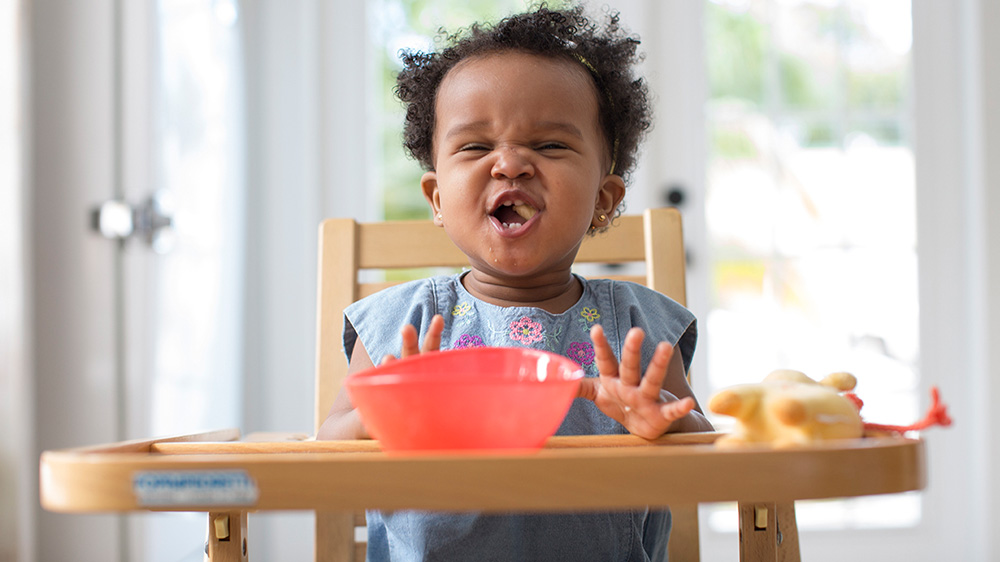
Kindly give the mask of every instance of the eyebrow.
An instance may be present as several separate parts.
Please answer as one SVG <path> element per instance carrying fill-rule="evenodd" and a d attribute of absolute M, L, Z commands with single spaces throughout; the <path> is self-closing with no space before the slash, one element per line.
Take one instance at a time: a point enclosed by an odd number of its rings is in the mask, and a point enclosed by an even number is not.
<path fill-rule="evenodd" d="M 570 123 L 555 121 L 543 121 L 534 124 L 534 129 L 547 132 L 552 130 L 561 131 L 580 139 L 584 136 L 581 130 L 576 126 Z M 477 121 L 475 122 L 463 123 L 449 129 L 445 134 L 444 139 L 446 140 L 463 134 L 480 132 L 485 129 L 489 128 L 491 122 L 485 121 Z"/>

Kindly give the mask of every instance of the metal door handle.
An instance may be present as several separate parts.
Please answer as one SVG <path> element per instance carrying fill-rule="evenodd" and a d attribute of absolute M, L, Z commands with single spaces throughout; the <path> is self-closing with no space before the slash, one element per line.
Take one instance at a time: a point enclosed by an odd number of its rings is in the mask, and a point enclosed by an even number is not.
<path fill-rule="evenodd" d="M 141 238 L 156 252 L 162 254 L 168 252 L 173 247 L 174 231 L 174 220 L 169 190 L 158 190 L 150 195 L 147 199 L 138 205 L 134 205 L 119 199 L 108 200 L 93 209 L 91 213 L 91 223 L 92 229 L 108 239 L 123 241 L 133 238 Z"/>

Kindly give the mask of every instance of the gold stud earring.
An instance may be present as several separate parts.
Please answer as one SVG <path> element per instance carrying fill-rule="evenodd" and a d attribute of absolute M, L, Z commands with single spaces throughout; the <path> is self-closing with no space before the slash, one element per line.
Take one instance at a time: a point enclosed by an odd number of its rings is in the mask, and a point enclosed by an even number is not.
<path fill-rule="evenodd" d="M 602 214 L 598 217 L 598 221 L 602 223 L 606 221 L 607 220 L 607 216 L 603 214 Z"/>

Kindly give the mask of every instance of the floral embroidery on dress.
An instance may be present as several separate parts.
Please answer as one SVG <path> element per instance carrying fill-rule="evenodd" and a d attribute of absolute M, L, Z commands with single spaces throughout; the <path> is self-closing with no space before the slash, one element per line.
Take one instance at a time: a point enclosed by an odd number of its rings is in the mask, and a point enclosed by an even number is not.
<path fill-rule="evenodd" d="M 526 316 L 510 323 L 510 338 L 515 341 L 528 345 L 539 341 L 543 339 L 543 330 L 542 325 Z"/>
<path fill-rule="evenodd" d="M 549 351 L 556 353 L 559 353 L 564 340 L 563 336 L 564 328 L 561 324 L 557 324 L 554 326 L 550 326 L 545 329 L 544 336 L 544 348 Z"/>
<path fill-rule="evenodd" d="M 467 348 L 482 347 L 486 346 L 483 340 L 479 335 L 469 334 L 462 334 L 452 347 L 455 349 Z"/>
<path fill-rule="evenodd" d="M 580 328 L 585 332 L 589 332 L 593 324 L 602 317 L 597 308 L 593 307 L 584 307 L 580 312 L 577 321 Z"/>
<path fill-rule="evenodd" d="M 452 316 L 458 317 L 465 316 L 472 308 L 470 303 L 464 302 L 465 303 L 456 304 L 453 308 L 451 312 Z"/>
<path fill-rule="evenodd" d="M 567 351 L 566 356 L 585 367 L 592 365 L 594 362 L 595 354 L 593 344 L 589 342 L 572 342 Z"/>

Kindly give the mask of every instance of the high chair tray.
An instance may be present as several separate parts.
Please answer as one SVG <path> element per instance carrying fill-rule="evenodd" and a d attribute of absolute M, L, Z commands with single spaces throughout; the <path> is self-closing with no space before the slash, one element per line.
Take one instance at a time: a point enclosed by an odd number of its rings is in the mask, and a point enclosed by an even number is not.
<path fill-rule="evenodd" d="M 554 437 L 539 451 L 486 451 L 389 454 L 380 451 L 376 441 L 240 441 L 236 430 L 44 452 L 40 461 L 40 494 L 43 507 L 59 512 L 167 511 L 416 509 L 497 511 L 516 510 L 547 511 L 601 509 L 722 501 L 773 502 L 905 492 L 925 487 L 924 443 L 919 439 L 879 437 L 827 442 L 805 448 L 782 450 L 759 447 L 721 451 L 712 444 L 718 433 L 668 435 L 651 442 L 630 435 Z"/>

